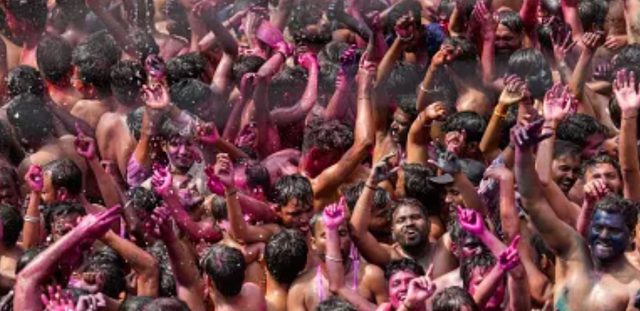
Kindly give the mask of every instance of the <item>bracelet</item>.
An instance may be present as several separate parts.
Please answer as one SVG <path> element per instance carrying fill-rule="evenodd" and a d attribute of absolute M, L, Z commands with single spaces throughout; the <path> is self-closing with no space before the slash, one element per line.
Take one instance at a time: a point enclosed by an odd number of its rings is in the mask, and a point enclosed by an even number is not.
<path fill-rule="evenodd" d="M 428 93 L 428 91 L 423 85 L 423 83 L 420 83 L 419 86 L 420 90 L 425 93 Z"/>
<path fill-rule="evenodd" d="M 228 197 L 232 196 L 238 193 L 238 189 L 237 188 L 233 188 L 233 189 L 229 191 L 225 190 L 225 196 Z"/>
<path fill-rule="evenodd" d="M 370 185 L 367 183 L 365 183 L 365 187 L 373 191 L 377 191 L 377 187 Z"/>
<path fill-rule="evenodd" d="M 500 113 L 496 110 L 494 110 L 494 115 L 499 117 L 503 119 L 505 119 L 507 117 L 507 113 L 502 114 Z"/>
<path fill-rule="evenodd" d="M 28 216 L 28 215 L 24 217 L 24 221 L 27 222 L 32 223 L 36 223 L 40 222 L 41 218 L 37 216 Z"/>
<path fill-rule="evenodd" d="M 412 35 L 407 37 L 403 37 L 399 35 L 398 34 L 398 39 L 403 42 L 407 42 L 412 40 L 414 39 L 414 35 L 412 33 Z"/>
<path fill-rule="evenodd" d="M 344 261 L 340 258 L 333 257 L 328 255 L 325 255 L 325 260 L 327 260 L 335 262 L 342 262 Z"/>

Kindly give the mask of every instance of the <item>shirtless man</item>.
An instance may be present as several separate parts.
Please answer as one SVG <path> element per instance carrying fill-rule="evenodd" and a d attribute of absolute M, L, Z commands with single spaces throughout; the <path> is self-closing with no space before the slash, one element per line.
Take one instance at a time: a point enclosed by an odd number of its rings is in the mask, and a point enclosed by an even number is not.
<path fill-rule="evenodd" d="M 588 240 L 584 239 L 572 228 L 557 217 L 542 195 L 537 175 L 535 171 L 532 150 L 547 134 L 543 136 L 539 134 L 543 122 L 537 121 L 526 127 L 519 127 L 514 130 L 512 139 L 516 145 L 516 159 L 515 172 L 522 203 L 529 215 L 531 220 L 547 245 L 556 254 L 558 266 L 554 291 L 555 309 L 562 310 L 637 310 L 634 306 L 635 296 L 640 287 L 640 272 L 633 267 L 624 254 L 634 234 L 633 228 L 637 218 L 637 211 L 629 202 L 613 194 L 596 203 L 595 211 L 588 227 Z"/>
<path fill-rule="evenodd" d="M 15 43 L 22 46 L 20 60 L 20 64 L 27 65 L 37 68 L 36 55 L 37 46 L 43 36 L 45 29 L 48 11 L 46 0 L 39 0 L 27 2 L 16 0 L 5 1 L 2 7 L 5 16 L 3 22 L 4 34 Z"/>
<path fill-rule="evenodd" d="M 99 150 L 103 160 L 114 161 L 116 164 L 117 170 L 116 174 L 124 180 L 128 161 L 136 146 L 137 142 L 130 131 L 126 121 L 127 114 L 138 107 L 143 105 L 141 94 L 142 85 L 147 84 L 147 75 L 143 67 L 138 63 L 131 61 L 122 61 L 113 67 L 111 73 L 111 87 L 116 104 L 115 109 L 102 115 L 96 129 L 96 133 Z"/>
<path fill-rule="evenodd" d="M 71 111 L 72 114 L 88 123 L 91 127 L 95 129 L 102 115 L 107 112 L 113 110 L 115 105 L 111 96 L 111 87 L 110 80 L 111 68 L 121 59 L 121 51 L 112 37 L 104 32 L 100 32 L 91 35 L 83 42 L 74 49 L 72 61 L 75 70 L 73 79 L 75 87 L 82 93 L 83 99 L 77 102 Z"/>
<path fill-rule="evenodd" d="M 264 262 L 266 263 L 267 287 L 265 297 L 268 311 L 284 311 L 291 310 L 291 306 L 287 304 L 288 293 L 293 282 L 304 269 L 307 262 L 308 250 L 306 238 L 301 234 L 294 230 L 285 230 L 271 237 L 264 250 Z"/>
<path fill-rule="evenodd" d="M 0 292 L 5 293 L 9 291 L 15 282 L 15 278 L 16 264 L 22 255 L 24 250 L 16 244 L 22 232 L 23 224 L 22 216 L 15 206 L 4 204 L 0 204 L 0 220 L 2 227 L 2 239 L 0 242 Z"/>
<path fill-rule="evenodd" d="M 73 48 L 64 38 L 55 36 L 47 36 L 40 41 L 36 54 L 38 67 L 44 79 L 51 100 L 59 106 L 69 112 L 72 110 L 77 101 L 82 98 L 82 94 L 75 88 L 71 82 L 71 77 L 73 73 L 73 68 L 71 64 Z"/>

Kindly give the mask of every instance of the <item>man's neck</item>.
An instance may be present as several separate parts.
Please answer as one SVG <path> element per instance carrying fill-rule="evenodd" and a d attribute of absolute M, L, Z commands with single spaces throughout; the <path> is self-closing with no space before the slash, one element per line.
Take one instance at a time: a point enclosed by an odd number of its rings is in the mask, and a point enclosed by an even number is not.
<path fill-rule="evenodd" d="M 266 291 L 265 295 L 267 296 L 278 295 L 285 295 L 285 297 L 287 292 L 288 292 L 289 286 L 288 284 L 282 284 L 278 282 L 271 276 L 269 272 L 267 272 L 266 275 Z"/>
<path fill-rule="evenodd" d="M 29 50 L 34 49 L 35 49 L 41 40 L 43 36 L 43 33 L 33 33 L 31 34 L 30 34 L 26 37 L 24 42 L 23 47 Z"/>
<path fill-rule="evenodd" d="M 608 262 L 601 262 L 597 260 L 594 260 L 596 272 L 602 274 L 610 274 L 614 275 L 626 270 L 631 267 L 631 265 L 624 254 L 622 254 L 615 259 Z"/>
<path fill-rule="evenodd" d="M 408 255 L 417 261 L 418 261 L 424 257 L 429 253 L 431 244 L 427 241 L 425 241 L 425 243 L 421 245 L 417 245 L 414 247 L 405 247 L 401 246 L 402 250 Z"/>

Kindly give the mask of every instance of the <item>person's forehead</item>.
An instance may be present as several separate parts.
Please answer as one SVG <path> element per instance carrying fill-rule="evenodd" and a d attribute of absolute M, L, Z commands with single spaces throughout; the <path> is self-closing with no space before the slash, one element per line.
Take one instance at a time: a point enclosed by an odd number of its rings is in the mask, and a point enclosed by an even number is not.
<path fill-rule="evenodd" d="M 622 226 L 624 223 L 624 216 L 620 213 L 616 213 L 598 209 L 595 213 L 593 219 L 593 223 L 604 225 L 611 225 Z"/>
<path fill-rule="evenodd" d="M 608 163 L 598 163 L 591 166 L 588 170 L 589 172 L 594 173 L 600 173 L 617 172 L 615 168 L 612 164 Z"/>
<path fill-rule="evenodd" d="M 397 217 L 402 216 L 406 216 L 418 214 L 422 214 L 418 207 L 417 207 L 410 205 L 399 205 L 397 208 L 395 215 Z"/>
<path fill-rule="evenodd" d="M 390 278 L 390 281 L 401 280 L 412 279 L 418 277 L 414 272 L 407 270 L 398 270 L 400 271 L 396 271 Z"/>

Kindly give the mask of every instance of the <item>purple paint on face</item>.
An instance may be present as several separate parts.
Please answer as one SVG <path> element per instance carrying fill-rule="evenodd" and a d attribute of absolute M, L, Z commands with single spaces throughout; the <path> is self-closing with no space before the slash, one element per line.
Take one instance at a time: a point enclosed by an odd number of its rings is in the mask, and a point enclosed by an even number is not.
<path fill-rule="evenodd" d="M 629 243 L 630 233 L 625 224 L 625 220 L 623 214 L 619 213 L 613 213 L 601 210 L 597 210 L 594 215 L 589 233 L 589 241 L 593 255 L 599 262 L 610 262 L 618 258 L 623 255 Z"/>

